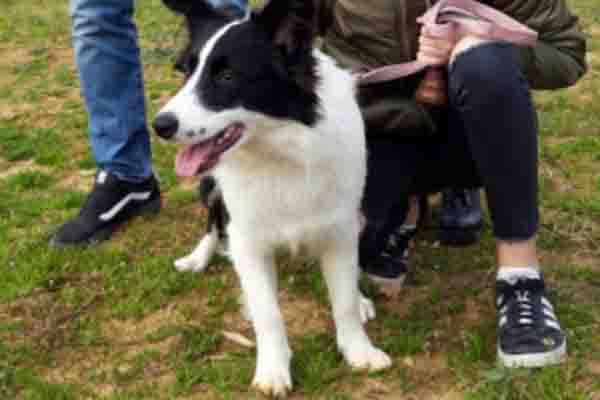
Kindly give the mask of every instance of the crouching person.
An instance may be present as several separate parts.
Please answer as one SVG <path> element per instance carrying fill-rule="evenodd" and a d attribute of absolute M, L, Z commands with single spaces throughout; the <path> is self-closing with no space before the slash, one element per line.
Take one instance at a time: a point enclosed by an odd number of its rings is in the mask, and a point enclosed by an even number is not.
<path fill-rule="evenodd" d="M 585 71 L 585 40 L 575 16 L 570 12 L 564 0 L 491 0 L 486 3 L 539 32 L 539 42 L 532 48 L 522 48 L 508 43 L 489 41 L 473 36 L 462 37 L 454 41 L 432 37 L 422 32 L 416 20 L 431 5 L 429 0 L 325 0 L 320 2 L 323 49 L 345 67 L 357 71 L 365 71 L 386 65 L 402 63 L 416 59 L 446 70 L 448 103 L 443 106 L 426 106 L 417 102 L 414 96 L 423 75 L 360 87 L 359 96 L 367 126 L 368 175 L 363 207 L 366 223 L 360 244 L 361 268 L 379 283 L 399 286 L 407 272 L 409 243 L 416 231 L 419 213 L 415 196 L 435 192 L 447 187 L 470 189 L 481 187 L 485 190 L 493 224 L 497 255 L 496 302 L 498 314 L 498 356 L 505 366 L 537 367 L 559 362 L 566 356 L 566 338 L 547 296 L 535 241 L 539 225 L 538 184 L 538 130 L 536 112 L 531 95 L 531 89 L 559 89 L 575 84 Z"/>

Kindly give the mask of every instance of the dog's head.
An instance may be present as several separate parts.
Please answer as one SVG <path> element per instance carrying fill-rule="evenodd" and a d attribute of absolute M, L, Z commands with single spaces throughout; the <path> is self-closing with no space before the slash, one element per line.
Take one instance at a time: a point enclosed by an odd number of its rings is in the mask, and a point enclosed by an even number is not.
<path fill-rule="evenodd" d="M 163 0 L 169 9 L 184 15 L 189 35 L 188 43 L 176 63 L 176 68 L 185 74 L 186 84 L 163 108 L 155 118 L 153 125 L 158 136 L 188 145 L 177 157 L 176 167 L 178 175 L 191 176 L 206 172 L 216 166 L 220 159 L 260 133 L 254 127 L 263 124 L 265 119 L 280 121 L 293 121 L 309 125 L 315 124 L 318 118 L 317 80 L 312 45 L 315 29 L 315 8 L 312 0 L 272 0 L 262 10 L 248 14 L 244 19 L 236 19 L 226 13 L 216 10 L 202 0 Z"/>

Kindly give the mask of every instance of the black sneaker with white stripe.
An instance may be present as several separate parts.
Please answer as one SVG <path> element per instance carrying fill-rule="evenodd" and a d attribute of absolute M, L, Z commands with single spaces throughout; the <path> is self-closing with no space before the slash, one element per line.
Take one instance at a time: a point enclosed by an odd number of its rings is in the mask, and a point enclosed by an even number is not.
<path fill-rule="evenodd" d="M 133 217 L 148 213 L 155 213 L 160 210 L 161 204 L 159 186 L 154 176 L 141 183 L 132 183 L 120 180 L 113 175 L 106 171 L 100 170 L 96 175 L 94 186 L 78 216 L 68 221 L 57 230 L 50 240 L 51 245 L 55 247 L 63 247 L 77 245 L 90 245 L 108 239 L 118 226 Z"/>
<path fill-rule="evenodd" d="M 541 367 L 562 362 L 566 356 L 566 337 L 559 324 L 552 305 L 545 296 L 545 287 L 543 278 L 516 277 L 509 280 L 496 280 L 496 304 L 499 312 L 498 343 L 498 358 L 505 367 L 526 367 L 530 368 Z"/>
<path fill-rule="evenodd" d="M 402 225 L 390 233 L 383 249 L 380 254 L 373 259 L 361 264 L 366 275 L 369 279 L 379 286 L 383 293 L 392 296 L 398 294 L 402 288 L 408 272 L 410 245 L 412 239 L 416 236 L 417 230 L 417 226 Z"/>

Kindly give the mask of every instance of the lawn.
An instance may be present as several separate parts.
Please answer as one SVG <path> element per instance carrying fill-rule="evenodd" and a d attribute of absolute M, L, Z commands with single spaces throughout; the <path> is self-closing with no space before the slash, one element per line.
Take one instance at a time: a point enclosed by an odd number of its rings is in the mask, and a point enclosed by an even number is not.
<path fill-rule="evenodd" d="M 39 0 L 0 0 L 0 399 L 64 400 L 79 399 L 135 400 L 140 399 L 247 399 L 262 398 L 248 388 L 253 374 L 255 351 L 231 339 L 231 332 L 253 340 L 252 328 L 239 314 L 239 282 L 226 260 L 219 258 L 205 275 L 177 274 L 171 264 L 195 244 L 204 226 L 205 215 L 196 199 L 194 184 L 178 182 L 173 172 L 174 147 L 153 140 L 154 161 L 165 199 L 161 214 L 136 220 L 117 233 L 112 241 L 90 249 L 59 251 L 48 248 L 48 236 L 61 222 L 77 213 L 92 182 L 95 169 L 86 134 L 87 117 L 81 100 L 71 47 L 68 7 L 65 1 Z M 347 367 L 335 349 L 332 321 L 324 284 L 313 260 L 290 261 L 283 253 L 280 258 L 281 304 L 294 351 L 293 368 L 295 387 L 291 399 L 529 399 L 600 399 L 600 13 L 597 0 L 570 0 L 588 34 L 590 72 L 576 87 L 551 93 L 536 93 L 541 131 L 540 157 L 542 224 L 539 240 L 543 263 L 559 317 L 568 332 L 570 357 L 564 365 L 538 371 L 501 369 L 495 363 L 495 312 L 493 306 L 494 245 L 488 228 L 480 245 L 465 249 L 441 248 L 435 240 L 435 217 L 418 239 L 412 281 L 398 299 L 386 299 L 366 284 L 365 289 L 376 301 L 378 318 L 368 324 L 369 335 L 395 359 L 393 369 L 377 374 L 357 373 Z M 184 35 L 180 21 L 163 9 L 158 0 L 141 1 L 138 13 L 150 117 L 174 93 L 181 79 L 171 66 Z"/>

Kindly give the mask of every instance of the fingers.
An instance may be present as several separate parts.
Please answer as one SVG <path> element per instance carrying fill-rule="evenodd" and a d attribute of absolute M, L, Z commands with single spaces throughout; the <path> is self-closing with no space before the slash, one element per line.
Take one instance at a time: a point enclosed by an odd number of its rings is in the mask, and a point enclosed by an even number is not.
<path fill-rule="evenodd" d="M 453 41 L 445 38 L 438 38 L 427 35 L 426 33 L 422 31 L 419 40 L 419 50 L 417 56 L 417 60 L 429 65 L 438 67 L 447 65 L 451 54 L 455 44 Z"/>

